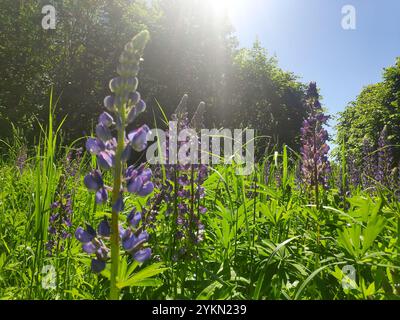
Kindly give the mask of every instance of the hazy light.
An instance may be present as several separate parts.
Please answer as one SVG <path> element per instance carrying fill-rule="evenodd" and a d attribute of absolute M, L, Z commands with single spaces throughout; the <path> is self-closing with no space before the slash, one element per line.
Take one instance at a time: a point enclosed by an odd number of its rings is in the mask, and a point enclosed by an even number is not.
<path fill-rule="evenodd" d="M 230 11 L 234 5 L 237 1 L 238 0 L 207 0 L 206 2 L 210 7 L 210 8 L 216 16 L 217 15 L 222 16 L 227 15 L 231 12 Z"/>

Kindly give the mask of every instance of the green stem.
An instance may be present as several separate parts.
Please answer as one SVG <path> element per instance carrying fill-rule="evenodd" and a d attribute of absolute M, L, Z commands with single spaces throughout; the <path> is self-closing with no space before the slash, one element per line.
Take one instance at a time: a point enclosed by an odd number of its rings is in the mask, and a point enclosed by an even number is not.
<path fill-rule="evenodd" d="M 112 212 L 111 231 L 111 260 L 110 293 L 110 300 L 119 300 L 119 289 L 117 286 L 117 278 L 119 271 L 119 255 L 120 257 L 119 248 L 119 214 L 114 208 Z M 121 187 L 122 163 L 121 159 L 124 148 L 125 129 L 125 107 L 123 104 L 120 109 L 121 121 L 121 126 L 118 130 L 118 143 L 115 158 L 114 183 L 113 187 L 112 202 L 114 205 L 117 202 L 120 196 Z"/>

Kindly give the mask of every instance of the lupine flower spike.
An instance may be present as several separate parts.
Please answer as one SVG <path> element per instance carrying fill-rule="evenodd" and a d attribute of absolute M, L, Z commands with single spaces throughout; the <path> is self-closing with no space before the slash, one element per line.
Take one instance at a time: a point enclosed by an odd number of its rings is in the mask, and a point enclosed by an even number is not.
<path fill-rule="evenodd" d="M 144 197 L 152 193 L 154 188 L 151 178 L 152 172 L 144 164 L 136 168 L 132 166 L 126 168 L 126 163 L 130 156 L 132 149 L 138 152 L 144 151 L 147 146 L 147 136 L 150 132 L 149 126 L 145 125 L 127 133 L 126 128 L 146 109 L 146 105 L 137 91 L 138 83 L 137 76 L 142 55 L 149 36 L 148 31 L 143 31 L 133 38 L 126 46 L 119 60 L 119 64 L 117 68 L 118 77 L 111 79 L 109 86 L 112 94 L 104 99 L 104 105 L 107 110 L 100 115 L 96 129 L 96 137 L 87 139 L 86 148 L 97 160 L 98 168 L 89 173 L 84 179 L 84 183 L 88 190 L 94 193 L 97 204 L 106 204 L 111 197 L 112 216 L 111 223 L 105 218 L 98 226 L 97 232 L 88 224 L 85 229 L 79 227 L 74 235 L 82 243 L 82 247 L 85 252 L 93 256 L 91 267 L 94 272 L 102 272 L 111 258 L 111 279 L 110 298 L 117 299 L 119 291 L 116 284 L 119 265 L 119 257 L 120 241 L 124 250 L 141 264 L 151 257 L 151 249 L 145 247 L 149 237 L 147 231 L 136 229 L 142 216 L 133 209 L 126 222 L 127 228 L 119 224 L 119 214 L 125 209 L 124 192 Z M 111 170 L 113 174 L 113 186 L 106 186 L 101 170 Z M 110 250 L 107 246 L 106 242 L 110 242 Z M 117 132 L 114 138 L 113 132 Z"/>
<path fill-rule="evenodd" d="M 376 180 L 384 186 L 390 188 L 394 186 L 394 181 L 392 171 L 394 167 L 394 160 L 393 155 L 392 148 L 389 143 L 388 129 L 386 125 L 381 132 L 379 137 L 378 144 L 378 169 L 376 172 Z"/>
<path fill-rule="evenodd" d="M 171 259 L 176 260 L 182 258 L 193 258 L 194 253 L 191 249 L 193 245 L 197 245 L 204 240 L 205 227 L 202 221 L 202 217 L 208 210 L 200 204 L 205 196 L 205 191 L 202 185 L 206 178 L 208 173 L 208 169 L 207 165 L 201 164 L 197 165 L 193 164 L 170 164 L 165 166 L 166 172 L 166 180 L 162 180 L 162 174 L 160 165 L 156 169 L 159 180 L 158 185 L 161 192 L 154 197 L 153 202 L 154 206 L 146 220 L 150 223 L 154 218 L 152 214 L 155 208 L 163 202 L 167 203 L 167 215 L 173 214 L 174 228 L 175 237 L 173 247 L 175 252 Z M 187 104 L 188 96 L 184 95 L 172 116 L 172 120 L 177 122 L 177 130 L 191 129 L 199 131 L 203 124 L 203 117 L 205 110 L 205 103 L 200 103 L 191 120 L 189 121 L 187 109 Z M 163 149 L 167 151 L 164 157 L 168 160 L 169 135 L 167 130 L 166 134 L 167 138 Z M 190 142 L 187 141 L 179 142 L 178 148 L 180 149 Z M 208 150 L 201 150 L 200 144 L 198 149 L 202 152 L 208 152 Z"/>
<path fill-rule="evenodd" d="M 303 126 L 301 130 L 301 143 L 302 141 L 301 154 L 302 161 L 301 170 L 303 181 L 307 186 L 315 188 L 316 204 L 319 205 L 319 186 L 328 187 L 328 175 L 330 172 L 330 164 L 328 158 L 329 147 L 327 143 L 328 137 L 328 132 L 324 127 L 330 118 L 324 114 L 319 101 L 319 96 L 316 84 L 312 82 L 309 86 L 306 98 L 306 104 L 309 109 L 309 117 L 303 122 Z"/>

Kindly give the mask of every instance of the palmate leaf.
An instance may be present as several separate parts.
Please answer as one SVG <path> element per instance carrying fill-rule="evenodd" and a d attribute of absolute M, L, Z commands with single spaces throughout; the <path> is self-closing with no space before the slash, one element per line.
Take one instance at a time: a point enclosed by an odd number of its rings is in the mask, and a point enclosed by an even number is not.
<path fill-rule="evenodd" d="M 267 270 L 275 255 L 290 242 L 300 237 L 301 236 L 296 236 L 291 238 L 284 241 L 276 246 L 268 258 L 264 260 L 264 262 L 262 270 L 258 278 L 257 282 L 256 287 L 253 294 L 253 299 L 257 300 L 260 298 L 261 290 L 263 286 L 266 273 Z M 268 245 L 268 243 L 264 242 L 264 244 Z"/>
<path fill-rule="evenodd" d="M 163 272 L 169 268 L 163 268 L 163 263 L 157 263 L 149 266 L 130 276 L 125 280 L 117 282 L 117 287 L 121 289 L 128 286 L 130 287 L 135 286 L 157 286 L 163 284 L 159 279 L 150 278 L 154 276 Z"/>
<path fill-rule="evenodd" d="M 373 217 L 369 220 L 366 228 L 363 233 L 363 243 L 362 254 L 365 254 L 366 252 L 372 245 L 375 240 L 385 227 L 387 221 L 384 217 L 380 216 L 379 217 L 377 213 L 374 213 Z"/>
<path fill-rule="evenodd" d="M 349 227 L 338 231 L 338 244 L 346 250 L 349 255 L 356 259 L 361 259 L 371 247 L 378 236 L 383 230 L 387 221 L 383 216 L 379 215 L 382 207 L 382 202 L 380 199 L 376 204 L 370 199 L 368 199 L 358 197 L 349 200 L 356 209 L 349 214 L 360 222 L 357 224 L 353 224 Z M 366 226 L 361 223 L 366 222 Z"/>

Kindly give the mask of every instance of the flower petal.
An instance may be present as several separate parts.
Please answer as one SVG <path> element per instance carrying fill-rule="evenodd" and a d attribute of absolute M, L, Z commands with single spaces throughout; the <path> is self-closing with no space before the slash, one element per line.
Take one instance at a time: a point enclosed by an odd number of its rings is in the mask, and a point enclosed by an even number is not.
<path fill-rule="evenodd" d="M 153 192 L 154 188 L 154 186 L 152 182 L 150 181 L 146 183 L 142 186 L 142 187 L 137 193 L 138 195 L 143 197 L 148 195 Z"/>
<path fill-rule="evenodd" d="M 106 202 L 108 198 L 108 194 L 105 188 L 100 188 L 96 193 L 96 202 L 97 204 L 101 204 Z"/>
<path fill-rule="evenodd" d="M 77 240 L 83 243 L 87 243 L 93 240 L 95 236 L 82 228 L 83 227 L 78 227 L 75 233 L 75 236 Z"/>
<path fill-rule="evenodd" d="M 145 248 L 147 249 L 140 250 L 136 252 L 133 256 L 134 259 L 139 262 L 142 263 L 149 259 L 151 256 L 151 249 L 149 248 Z"/>
<path fill-rule="evenodd" d="M 92 259 L 91 264 L 91 270 L 96 273 L 98 273 L 102 272 L 105 268 L 106 266 L 106 262 L 101 260 L 96 259 Z"/>
<path fill-rule="evenodd" d="M 97 248 L 93 243 L 94 242 L 86 242 L 88 243 L 84 243 L 82 246 L 83 251 L 89 254 L 91 254 L 95 253 Z"/>
<path fill-rule="evenodd" d="M 111 233 L 111 228 L 109 223 L 107 219 L 105 219 L 101 221 L 98 227 L 98 234 L 103 237 L 109 237 Z"/>

